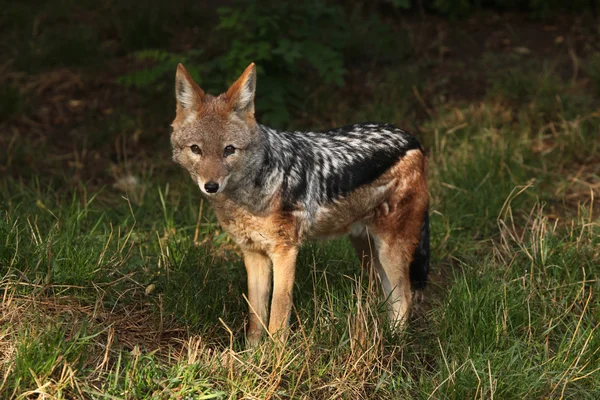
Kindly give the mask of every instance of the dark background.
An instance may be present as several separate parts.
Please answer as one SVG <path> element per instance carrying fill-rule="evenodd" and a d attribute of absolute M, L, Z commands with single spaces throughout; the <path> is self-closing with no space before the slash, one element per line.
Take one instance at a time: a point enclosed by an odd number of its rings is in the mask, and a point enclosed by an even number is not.
<path fill-rule="evenodd" d="M 472 1 L 468 0 L 290 1 L 150 1 L 141 6 L 137 1 L 31 1 L 4 3 L 0 20 L 0 147 L 5 149 L 0 156 L 0 173 L 25 179 L 42 176 L 63 181 L 102 185 L 110 181 L 123 158 L 148 160 L 161 168 L 170 168 L 168 134 L 174 111 L 173 80 L 176 63 L 183 62 L 204 89 L 215 94 L 224 90 L 251 61 L 258 65 L 257 111 L 260 122 L 280 128 L 316 129 L 365 120 L 376 120 L 395 123 L 419 135 L 420 123 L 435 114 L 437 108 L 449 103 L 466 104 L 494 96 L 515 104 L 526 103 L 530 95 L 541 88 L 534 78 L 539 71 L 549 71 L 554 77 L 573 82 L 566 111 L 593 109 L 600 87 L 600 66 L 597 10 L 599 2 L 592 0 L 504 0 Z"/>

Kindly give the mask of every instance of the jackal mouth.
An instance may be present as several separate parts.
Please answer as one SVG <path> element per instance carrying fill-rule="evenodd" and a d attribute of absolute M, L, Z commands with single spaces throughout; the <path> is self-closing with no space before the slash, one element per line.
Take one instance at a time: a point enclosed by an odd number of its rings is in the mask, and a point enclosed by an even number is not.
<path fill-rule="evenodd" d="M 208 196 L 214 196 L 219 194 L 223 192 L 226 187 L 229 177 L 229 175 L 224 178 L 221 182 L 217 181 L 208 180 L 204 183 L 199 176 L 196 177 L 196 181 L 202 193 Z"/>

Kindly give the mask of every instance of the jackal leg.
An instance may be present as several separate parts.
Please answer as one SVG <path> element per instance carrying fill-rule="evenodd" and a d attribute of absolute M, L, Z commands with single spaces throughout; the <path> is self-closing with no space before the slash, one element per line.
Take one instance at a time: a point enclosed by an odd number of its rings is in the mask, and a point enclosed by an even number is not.
<path fill-rule="evenodd" d="M 269 332 L 273 334 L 278 333 L 282 335 L 280 339 L 285 340 L 287 336 L 287 330 L 292 304 L 292 298 L 295 275 L 295 266 L 298 249 L 295 247 L 286 247 L 269 254 L 273 263 L 273 293 L 269 325 Z"/>
<path fill-rule="evenodd" d="M 409 268 L 414 245 L 396 240 L 382 240 L 377 247 L 377 258 L 379 261 L 376 265 L 382 284 L 384 294 L 390 306 L 389 319 L 393 328 L 398 329 L 402 329 L 408 316 L 412 301 Z"/>
<path fill-rule="evenodd" d="M 372 237 L 366 236 L 349 236 L 350 240 L 355 249 L 363 267 L 367 267 L 371 264 L 375 269 L 381 282 L 383 291 L 384 298 L 388 301 L 390 309 L 389 318 L 392 327 L 401 328 L 411 305 L 411 294 L 409 276 L 408 272 L 410 260 L 403 259 L 402 254 L 401 244 L 389 243 L 377 238 L 378 245 L 376 246 L 376 240 Z"/>
<path fill-rule="evenodd" d="M 248 343 L 252 346 L 257 346 L 264 327 L 268 325 L 268 304 L 271 286 L 271 261 L 266 254 L 252 251 L 244 251 L 244 263 L 247 271 L 248 285 L 248 297 L 250 312 L 250 319 L 247 337 Z"/>

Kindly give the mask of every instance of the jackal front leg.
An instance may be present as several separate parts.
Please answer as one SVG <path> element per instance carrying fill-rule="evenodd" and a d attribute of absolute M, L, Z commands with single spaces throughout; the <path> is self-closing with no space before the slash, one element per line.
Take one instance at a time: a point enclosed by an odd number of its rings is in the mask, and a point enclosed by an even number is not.
<path fill-rule="evenodd" d="M 292 304 L 292 297 L 295 275 L 296 256 L 298 251 L 297 247 L 283 246 L 270 253 L 270 256 L 273 263 L 273 293 L 269 326 L 269 333 L 276 334 L 284 341 L 287 337 L 287 330 Z"/>
<path fill-rule="evenodd" d="M 244 263 L 247 271 L 248 285 L 248 294 L 250 322 L 247 337 L 249 346 L 257 346 L 264 328 L 268 323 L 268 303 L 271 285 L 271 261 L 266 254 L 253 251 L 243 251 Z"/>

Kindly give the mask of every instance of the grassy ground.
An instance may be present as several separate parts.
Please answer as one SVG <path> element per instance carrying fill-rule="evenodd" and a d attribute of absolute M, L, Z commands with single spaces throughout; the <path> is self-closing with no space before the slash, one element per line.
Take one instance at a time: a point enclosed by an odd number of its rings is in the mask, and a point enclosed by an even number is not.
<path fill-rule="evenodd" d="M 454 398 L 559 398 L 596 399 L 600 397 L 600 218 L 600 126 L 598 54 L 590 50 L 579 58 L 567 50 L 531 55 L 521 50 L 471 54 L 469 72 L 458 58 L 420 60 L 409 67 L 395 65 L 360 78 L 340 92 L 316 92 L 295 126 L 328 126 L 359 120 L 385 120 L 408 126 L 429 148 L 432 207 L 432 275 L 424 300 L 417 304 L 406 332 L 395 334 L 386 330 L 378 288 L 369 270 L 361 270 L 346 240 L 306 244 L 299 257 L 291 337 L 285 347 L 267 341 L 254 351 L 244 349 L 244 331 L 247 315 L 245 273 L 238 254 L 187 176 L 172 165 L 168 141 L 169 99 L 155 104 L 145 98 L 149 93 L 119 87 L 115 77 L 122 75 L 119 51 L 109 54 L 113 64 L 100 69 L 92 52 L 58 68 L 51 59 L 38 59 L 45 71 L 32 71 L 17 64 L 4 65 L 1 144 L 7 150 L 0 159 L 5 178 L 0 185 L 0 398 L 105 398 L 109 399 L 172 398 Z M 441 71 L 479 86 L 453 97 L 453 84 L 434 74 Z M 355 91 L 368 94 L 365 102 L 348 100 Z M 125 43 L 135 46 L 137 36 L 133 34 Z M 58 53 L 30 53 L 40 57 Z"/>

